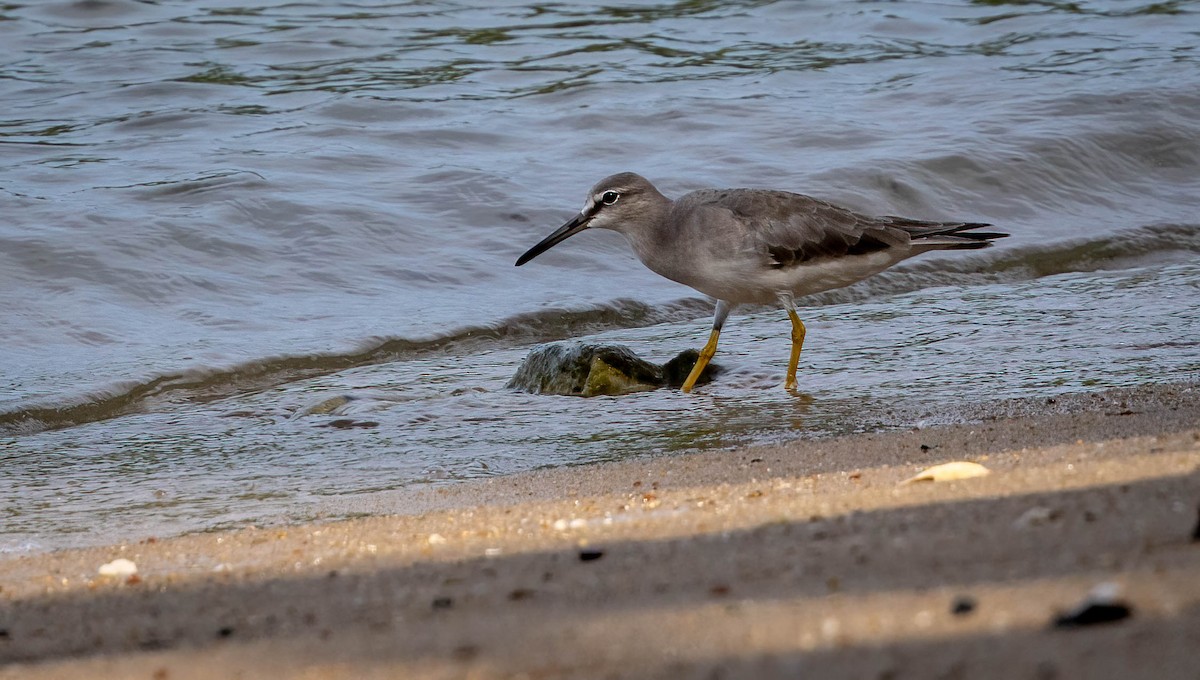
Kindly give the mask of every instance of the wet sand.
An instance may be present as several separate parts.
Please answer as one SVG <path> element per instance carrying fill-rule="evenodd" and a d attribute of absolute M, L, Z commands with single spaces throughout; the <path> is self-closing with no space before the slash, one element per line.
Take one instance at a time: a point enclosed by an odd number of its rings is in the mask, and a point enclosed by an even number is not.
<path fill-rule="evenodd" d="M 1176 385 L 990 405 L 976 413 L 976 424 L 552 470 L 375 498 L 358 508 L 369 517 L 333 523 L 204 534 L 0 560 L 0 678 L 407 677 L 592 677 L 1041 678 L 1096 677 L 1197 678 L 1200 667 L 1200 544 L 1196 537 L 1200 499 L 1200 388 Z M 1119 621 L 1066 629 L 1052 623 L 1102 583 L 1131 614 Z M 899 484 L 926 466 L 953 460 L 981 462 L 992 474 L 960 481 Z M 97 567 L 120 556 L 137 563 L 134 578 L 98 577 Z"/>

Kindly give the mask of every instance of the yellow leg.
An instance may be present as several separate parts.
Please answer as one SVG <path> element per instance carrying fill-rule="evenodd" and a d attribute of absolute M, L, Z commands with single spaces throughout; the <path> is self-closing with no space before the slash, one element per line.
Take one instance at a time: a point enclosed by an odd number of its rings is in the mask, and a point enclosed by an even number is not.
<path fill-rule="evenodd" d="M 715 353 L 720 332 L 720 328 L 714 327 L 706 344 L 699 354 L 698 360 L 682 386 L 682 392 L 689 393 L 693 388 L 704 369 L 715 354 Z"/>
<path fill-rule="evenodd" d="M 794 391 L 797 387 L 796 374 L 799 358 L 806 333 L 806 329 L 803 323 L 793 309 L 789 307 L 787 312 L 792 324 L 792 343 L 791 354 L 786 377 L 785 389 Z"/>

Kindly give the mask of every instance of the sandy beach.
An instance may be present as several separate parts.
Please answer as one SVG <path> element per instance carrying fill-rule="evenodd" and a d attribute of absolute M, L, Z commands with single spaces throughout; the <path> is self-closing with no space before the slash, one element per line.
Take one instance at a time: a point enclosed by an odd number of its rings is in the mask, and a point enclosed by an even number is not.
<path fill-rule="evenodd" d="M 1200 2 L 1082 2 L 516 2 L 17 0 L 0 11 L 0 679 L 425 678 L 769 679 L 1200 678 Z M 636 383 L 608 392 L 600 376 L 637 355 Z M 703 346 L 712 351 L 712 382 L 681 390 Z M 956 464 L 975 476 L 906 483 L 926 470 Z"/>
<path fill-rule="evenodd" d="M 1200 390 L 1191 385 L 1169 385 L 997 404 L 979 410 L 976 423 L 757 448 L 564 468 L 377 497 L 359 508 L 364 518 L 330 523 L 136 540 L 121 545 L 10 557 L 0 562 L 0 678 L 504 677 L 1127 678 L 1196 678 L 1200 673 L 1200 550 Z M 925 467 L 950 461 L 975 461 L 992 472 L 970 480 L 900 484 Z M 1069 627 L 1055 624 L 1099 588 L 1110 621 Z M 97 569 L 120 557 L 137 564 L 136 576 L 100 576 Z"/>

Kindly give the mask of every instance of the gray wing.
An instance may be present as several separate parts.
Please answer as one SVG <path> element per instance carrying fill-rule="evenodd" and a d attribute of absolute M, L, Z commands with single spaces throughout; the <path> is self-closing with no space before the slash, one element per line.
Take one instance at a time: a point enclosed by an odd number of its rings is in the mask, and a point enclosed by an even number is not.
<path fill-rule="evenodd" d="M 990 239 L 1007 235 L 996 233 L 963 233 L 987 225 L 980 223 L 923 221 L 891 216 L 875 217 L 864 215 L 809 196 L 779 191 L 741 189 L 696 192 L 686 197 L 697 202 L 697 207 L 717 208 L 730 211 L 745 231 L 740 240 L 743 248 L 753 251 L 770 267 L 785 268 L 821 259 L 861 255 L 894 248 L 908 250 L 918 246 L 921 250 L 975 248 L 988 247 Z"/>

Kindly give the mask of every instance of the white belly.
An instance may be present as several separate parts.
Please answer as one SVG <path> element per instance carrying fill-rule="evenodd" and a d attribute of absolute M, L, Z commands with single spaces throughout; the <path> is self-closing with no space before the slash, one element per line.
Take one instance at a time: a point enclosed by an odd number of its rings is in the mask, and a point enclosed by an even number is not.
<path fill-rule="evenodd" d="M 797 297 L 848 286 L 884 270 L 909 256 L 909 252 L 892 249 L 862 255 L 821 259 L 790 267 L 777 269 L 740 260 L 713 260 L 697 264 L 697 268 L 681 276 L 665 275 L 712 297 L 738 304 L 775 304 L 780 293 L 788 292 Z"/>

